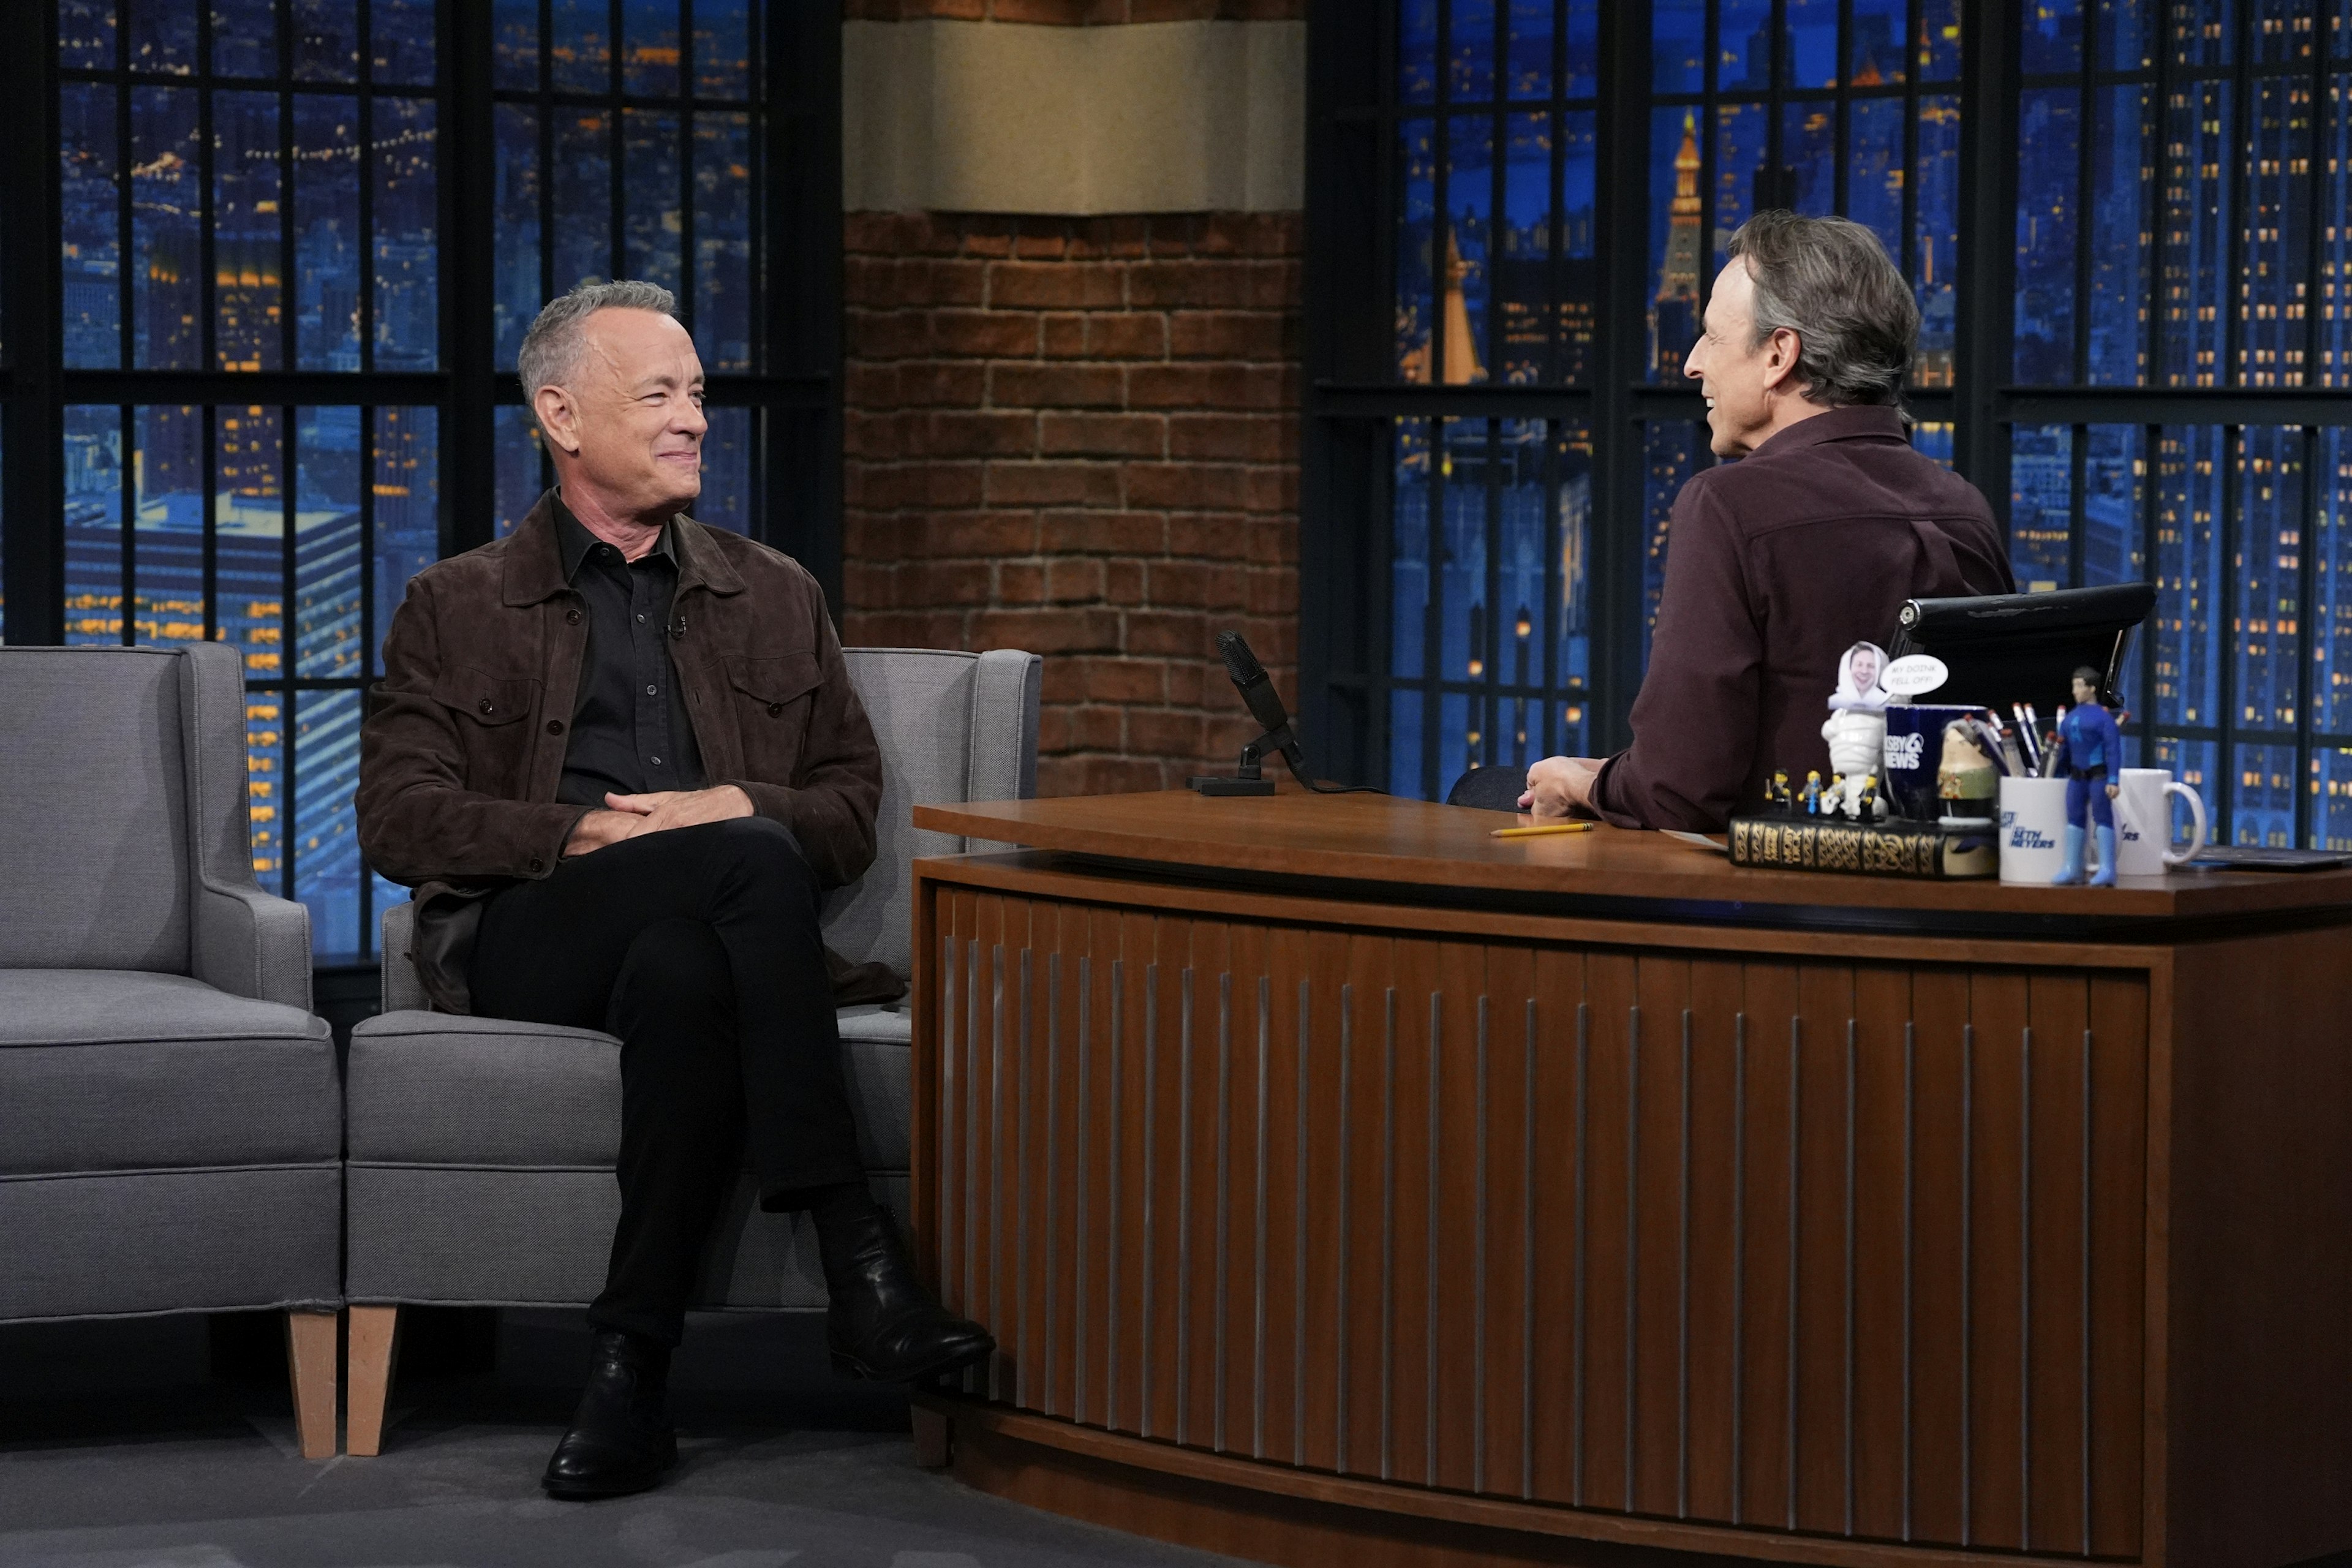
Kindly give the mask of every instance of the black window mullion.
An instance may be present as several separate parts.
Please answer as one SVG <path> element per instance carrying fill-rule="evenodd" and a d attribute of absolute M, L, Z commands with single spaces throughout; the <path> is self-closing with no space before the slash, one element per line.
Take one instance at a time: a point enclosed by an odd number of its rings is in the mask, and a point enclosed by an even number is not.
<path fill-rule="evenodd" d="M 1548 168 L 1549 207 L 1547 245 L 1545 300 L 1546 321 L 1544 357 L 1545 379 L 1557 383 L 1567 379 L 1564 369 L 1567 348 L 1563 325 L 1566 300 L 1566 226 L 1563 197 L 1569 122 L 1567 109 L 1569 66 L 1568 38 L 1570 0 L 1553 0 L 1551 86 L 1547 113 L 1550 142 Z"/>
<path fill-rule="evenodd" d="M 200 461 L 203 513 L 201 586 L 203 636 L 205 641 L 215 640 L 218 632 L 218 521 L 216 511 L 219 489 L 217 471 L 217 405 L 205 405 L 200 411 L 202 448 Z"/>
<path fill-rule="evenodd" d="M 357 186 L 359 244 L 362 260 L 357 285 L 361 366 L 363 371 L 375 370 L 375 290 L 376 245 L 373 198 L 378 153 L 373 116 L 370 0 L 357 0 L 356 19 L 361 52 L 356 85 L 360 164 Z"/>
<path fill-rule="evenodd" d="M 2101 105 L 2095 82 L 2095 23 L 2092 23 L 2082 41 L 2082 63 L 2078 89 L 2077 132 L 2078 147 L 2074 203 L 2075 237 L 2072 361 L 2074 382 L 2084 384 L 2089 381 L 2089 344 L 2093 294 L 2094 213 L 2095 209 L 2095 164 Z"/>
<path fill-rule="evenodd" d="M 2314 709 L 2316 701 L 2315 655 L 2324 645 L 2315 622 L 2322 484 L 2329 482 L 2321 467 L 2325 447 L 2320 428 L 2308 426 L 2302 427 L 2304 482 L 2297 540 L 2297 628 L 2294 844 L 2316 847 L 2312 784 L 2316 720 Z M 2314 273 L 2311 287 L 2315 296 L 2318 279 Z M 2308 314 L 2316 315 L 2315 300 Z M 2324 58 L 2325 39 L 2318 49 Z"/>
<path fill-rule="evenodd" d="M 1774 207 L 1793 206 L 1793 179 L 1785 162 L 1782 128 L 1786 90 L 1794 69 L 1787 46 L 1786 0 L 1772 0 L 1769 16 L 1770 35 L 1767 44 L 1769 62 L 1765 114 L 1768 179 L 1769 205 Z M 1760 210 L 1768 204 L 1765 192 L 1752 193 L 1752 207 Z"/>
<path fill-rule="evenodd" d="M 299 629 L 297 494 L 299 457 L 299 438 L 296 407 L 287 405 L 278 409 L 280 423 L 281 582 L 278 669 L 272 684 L 279 699 L 278 815 L 281 897 L 295 899 L 298 847 L 295 817 L 297 784 L 299 776 L 296 700 Z"/>
<path fill-rule="evenodd" d="M 365 708 L 364 686 L 374 671 L 378 634 L 375 623 L 375 571 L 376 552 L 375 500 L 379 471 L 379 408 L 363 405 L 359 411 L 359 608 L 362 644 L 359 668 L 362 713 Z M 357 928 L 358 954 L 364 957 L 375 951 L 373 871 L 363 856 L 358 857 L 357 886 L 359 907 Z"/>
<path fill-rule="evenodd" d="M 696 145 L 693 14 L 693 0 L 679 0 L 679 102 L 677 111 L 678 193 L 680 225 L 678 306 L 683 322 L 691 336 L 697 328 L 695 258 L 697 245 L 694 199 Z"/>
<path fill-rule="evenodd" d="M 119 239 L 118 244 L 119 363 L 126 372 L 138 367 L 134 289 L 135 228 L 132 170 L 135 164 L 131 80 L 126 62 L 112 89 L 115 99 L 116 122 Z M 128 50 L 129 16 L 124 15 L 118 31 L 118 60 L 121 62 Z"/>
<path fill-rule="evenodd" d="M 1444 532 L 1447 480 L 1444 460 L 1447 420 L 1441 416 L 1428 420 L 1429 440 L 1428 524 L 1424 552 L 1426 590 L 1423 615 L 1423 652 L 1420 685 L 1424 695 L 1422 730 L 1423 772 L 1422 786 L 1424 796 L 1434 797 L 1438 785 L 1439 737 L 1443 720 L 1443 701 L 1436 684 L 1442 677 Z"/>
<path fill-rule="evenodd" d="M 2080 423 L 2070 426 L 2069 469 L 2068 560 L 2067 587 L 2084 587 L 2085 529 L 2085 479 L 2087 462 L 2088 426 Z"/>
<path fill-rule="evenodd" d="M 2222 478 L 2220 489 L 2221 581 L 2210 611 L 2221 634 L 2216 681 L 2219 696 L 2215 721 L 2217 752 L 2215 812 L 2219 822 L 2232 825 L 2237 777 L 2235 746 L 2241 727 L 2239 677 L 2239 615 L 2243 574 L 2240 556 L 2242 529 L 2239 493 L 2244 472 L 2240 448 L 2247 435 L 2245 426 L 2221 426 L 2218 465 Z"/>
<path fill-rule="evenodd" d="M 119 512 L 121 519 L 121 568 L 120 642 L 125 647 L 136 645 L 137 567 L 136 552 L 137 500 L 135 476 L 139 470 L 138 453 L 139 428 L 134 406 L 125 404 L 119 408 L 120 428 Z"/>
<path fill-rule="evenodd" d="M 626 185 L 625 175 L 626 111 L 622 105 L 624 80 L 622 53 L 623 0 L 609 0 L 607 41 L 609 96 L 606 112 L 609 247 L 608 278 L 618 279 L 627 275 L 625 205 Z"/>
<path fill-rule="evenodd" d="M 1475 719 L 1479 703 L 1473 701 L 1474 719 L 1486 743 L 1484 757 L 1491 759 L 1497 755 L 1496 738 L 1500 731 L 1500 700 L 1492 694 L 1506 678 L 1503 626 L 1513 608 L 1502 603 L 1502 475 L 1506 450 L 1504 420 L 1491 418 L 1486 422 L 1485 483 L 1483 487 L 1486 614 L 1485 617 L 1483 646 L 1473 645 L 1472 654 L 1482 661 L 1487 694 L 1484 721 Z M 1479 756 L 1469 757 L 1470 765 L 1478 765 Z"/>
<path fill-rule="evenodd" d="M 217 159 L 214 110 L 215 90 L 211 84 L 211 48 L 215 20 L 209 5 L 198 9 L 197 68 L 200 84 L 194 88 L 197 108 L 198 258 L 199 280 L 196 294 L 198 315 L 197 363 L 204 369 L 218 367 L 217 331 L 218 310 L 215 191 Z M 211 526 L 207 502 L 206 531 Z"/>
<path fill-rule="evenodd" d="M 278 212 L 280 332 L 279 367 L 289 372 L 299 368 L 297 289 L 299 274 L 295 222 L 296 173 L 294 155 L 295 98 L 292 89 L 292 18 L 289 0 L 278 0 L 274 7 L 278 46 L 278 80 L 276 86 L 278 109 Z"/>
<path fill-rule="evenodd" d="M 1437 790 L 1443 700 L 1434 684 L 1443 674 L 1444 570 L 1446 558 L 1447 419 L 1433 416 L 1429 422 L 1429 468 L 1423 664 L 1422 791 L 1433 798 Z M 1452 62 L 1451 0 L 1438 0 L 1436 60 L 1431 132 L 1433 226 L 1430 239 L 1429 346 L 1427 385 L 1441 386 L 1445 383 L 1446 328 L 1444 303 L 1451 231 L 1449 195 Z"/>
<path fill-rule="evenodd" d="M 1832 159 L 1833 184 L 1832 211 L 1841 216 L 1850 216 L 1851 184 L 1852 110 L 1851 51 L 1853 0 L 1839 0 L 1835 47 Z"/>
<path fill-rule="evenodd" d="M 2162 575 L 2158 556 L 2162 490 L 2162 426 L 2151 422 L 2142 427 L 2143 482 L 2139 498 L 2141 559 L 2150 580 L 2158 583 L 2159 589 L 2154 626 L 2144 629 L 2140 639 L 2140 681 L 2139 685 L 2141 759 L 2144 765 L 2156 766 L 2158 738 L 2158 646 L 2163 613 Z"/>
<path fill-rule="evenodd" d="M 1542 422 L 1540 469 L 1544 502 L 1542 535 L 1544 542 L 1543 602 L 1534 613 L 1535 635 L 1543 638 L 1539 655 L 1539 679 L 1544 694 L 1539 703 L 1539 723 L 1529 726 L 1529 740 L 1544 757 L 1557 752 L 1564 727 L 1562 680 L 1558 651 L 1567 632 L 1568 613 L 1559 510 L 1560 470 L 1559 449 L 1566 434 L 1566 421 L 1552 419 Z"/>

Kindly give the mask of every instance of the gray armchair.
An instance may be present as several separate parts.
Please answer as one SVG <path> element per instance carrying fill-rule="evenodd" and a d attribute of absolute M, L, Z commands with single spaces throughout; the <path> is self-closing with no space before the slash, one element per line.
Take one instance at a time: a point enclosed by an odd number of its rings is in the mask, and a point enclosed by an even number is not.
<path fill-rule="evenodd" d="M 311 1014 L 309 911 L 258 889 L 252 869 L 245 693 L 239 656 L 228 648 L 0 648 L 0 772 L 11 806 L 11 829 L 0 837 L 0 1229 L 9 1263 L 0 1270 L 0 1321 L 266 1309 L 287 1311 L 300 1445 L 310 1458 L 333 1454 L 342 1196 L 341 1094 L 329 1025 Z"/>
<path fill-rule="evenodd" d="M 384 1012 L 354 1028 L 348 1070 L 347 1283 L 351 1317 L 347 1451 L 358 1457 L 378 1452 L 400 1304 L 585 1305 L 602 1287 L 620 1199 L 613 1173 L 620 1134 L 619 1041 L 602 1032 L 431 1013 L 407 957 L 410 906 L 386 911 L 383 945 Z M 1042 662 L 1030 653 L 848 648 L 845 658 L 879 741 L 885 776 L 876 861 L 858 882 L 834 894 L 824 917 L 827 945 L 853 962 L 882 961 L 903 976 L 911 971 L 911 859 L 964 850 L 964 839 L 912 827 L 914 804 L 1027 797 L 1034 795 Z M 706 1258 L 698 1306 L 746 1310 L 822 1310 L 826 1300 L 812 1234 L 802 1216 L 761 1214 L 747 1171 Z M 864 1163 L 879 1195 L 904 1215 L 908 1180 L 911 1022 L 902 1005 L 844 1009 L 839 1021 Z"/>

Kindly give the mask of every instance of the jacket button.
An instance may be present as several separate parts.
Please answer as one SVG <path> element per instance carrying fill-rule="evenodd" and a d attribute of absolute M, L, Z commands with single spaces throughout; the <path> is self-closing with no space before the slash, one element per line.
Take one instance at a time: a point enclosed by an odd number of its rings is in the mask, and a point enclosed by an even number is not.
<path fill-rule="evenodd" d="M 560 734 L 563 731 L 564 726 L 562 721 L 551 719 L 547 723 L 547 732 L 551 734 Z"/>
<path fill-rule="evenodd" d="M 780 716 L 782 710 L 782 703 L 772 702 L 768 705 L 767 711 L 771 717 Z"/>
<path fill-rule="evenodd" d="M 528 870 L 536 873 L 542 869 L 543 862 L 540 857 L 535 856 L 530 858 L 528 863 Z"/>
<path fill-rule="evenodd" d="M 495 710 L 492 701 L 486 698 L 479 700 L 478 705 L 480 711 L 486 715 Z"/>
<path fill-rule="evenodd" d="M 582 612 L 576 608 L 567 610 L 565 618 L 568 625 L 578 625 L 582 618 Z"/>

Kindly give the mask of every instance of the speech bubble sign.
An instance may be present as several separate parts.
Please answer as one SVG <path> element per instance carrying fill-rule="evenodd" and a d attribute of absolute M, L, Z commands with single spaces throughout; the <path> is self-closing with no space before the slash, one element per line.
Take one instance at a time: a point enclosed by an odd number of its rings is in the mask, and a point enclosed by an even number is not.
<path fill-rule="evenodd" d="M 1914 697 L 1938 690 L 1948 680 L 1948 668 L 1943 661 L 1932 655 L 1914 654 L 1892 661 L 1886 668 L 1880 682 L 1889 692 L 1898 696 Z"/>

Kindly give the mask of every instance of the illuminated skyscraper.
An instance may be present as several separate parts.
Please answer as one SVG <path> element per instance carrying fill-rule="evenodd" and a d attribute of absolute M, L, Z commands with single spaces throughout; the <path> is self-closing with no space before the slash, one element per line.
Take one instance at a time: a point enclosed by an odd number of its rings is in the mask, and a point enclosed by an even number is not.
<path fill-rule="evenodd" d="M 1675 191 L 1670 209 L 1668 236 L 1660 279 L 1652 311 L 1651 361 L 1662 379 L 1675 378 L 1696 336 L 1699 319 L 1701 248 L 1704 204 L 1700 191 L 1701 157 L 1697 142 L 1696 113 L 1685 113 L 1682 143 L 1675 158 Z"/>

